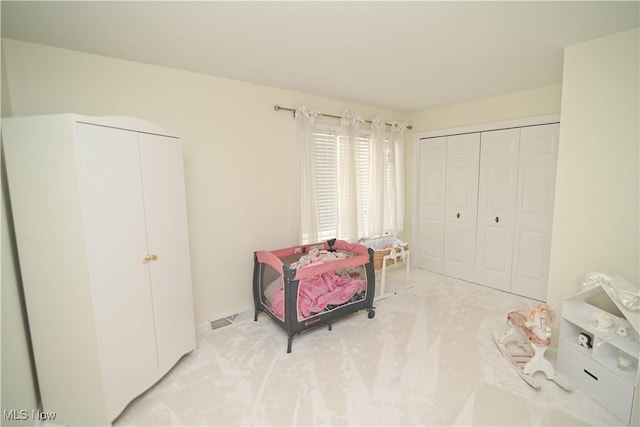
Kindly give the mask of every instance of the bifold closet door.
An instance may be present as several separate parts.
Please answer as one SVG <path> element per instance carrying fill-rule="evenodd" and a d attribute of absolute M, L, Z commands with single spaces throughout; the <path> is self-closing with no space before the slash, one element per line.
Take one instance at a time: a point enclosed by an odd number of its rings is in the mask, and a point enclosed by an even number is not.
<path fill-rule="evenodd" d="M 446 154 L 447 150 L 446 137 L 440 137 L 421 141 L 420 152 L 419 200 L 420 204 L 419 233 L 419 258 L 416 265 L 433 272 L 443 273 L 444 251 L 444 225 L 446 178 Z"/>
<path fill-rule="evenodd" d="M 495 131 L 483 132 L 481 137 L 480 170 L 479 179 L 477 237 L 475 273 L 475 282 L 509 292 L 511 278 L 518 170 L 520 129 L 507 129 Z"/>
<path fill-rule="evenodd" d="M 190 265 L 182 143 L 178 138 L 141 133 L 139 137 L 142 185 L 144 194 L 145 213 L 148 253 L 158 257 L 148 263 L 151 281 L 157 343 L 158 363 L 161 371 L 165 372 L 184 354 L 195 348 L 195 334 Z"/>
<path fill-rule="evenodd" d="M 476 240 L 478 184 L 478 176 L 480 145 L 480 133 L 447 136 L 446 185 L 444 245 L 444 275 L 470 281 L 474 280 Z"/>
<path fill-rule="evenodd" d="M 107 411 L 111 417 L 117 416 L 133 397 L 145 390 L 157 377 L 158 364 L 157 360 L 154 313 L 148 264 L 143 262 L 144 255 L 148 254 L 138 136 L 136 132 L 101 126 L 77 123 L 77 146 L 78 152 L 89 265 L 96 325 L 99 344 Z"/>
<path fill-rule="evenodd" d="M 511 292 L 542 301 L 546 300 L 553 214 L 559 128 L 559 124 L 534 126 L 521 129 L 519 154 L 518 191 L 514 240 L 514 248 L 513 269 L 511 281 Z"/>

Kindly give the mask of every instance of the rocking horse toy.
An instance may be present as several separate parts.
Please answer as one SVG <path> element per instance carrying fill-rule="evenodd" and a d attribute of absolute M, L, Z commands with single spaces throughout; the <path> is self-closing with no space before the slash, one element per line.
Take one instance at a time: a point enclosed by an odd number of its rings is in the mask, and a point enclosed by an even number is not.
<path fill-rule="evenodd" d="M 507 313 L 507 322 L 510 328 L 500 337 L 492 330 L 494 340 L 501 352 L 510 362 L 520 377 L 528 384 L 535 389 L 540 389 L 540 385 L 534 380 L 533 375 L 537 372 L 542 371 L 548 380 L 552 380 L 565 390 L 571 391 L 572 387 L 568 382 L 557 375 L 552 365 L 543 355 L 550 344 L 550 338 L 552 334 L 551 324 L 554 318 L 554 311 L 545 304 L 537 304 L 532 306 L 528 314 L 524 314 L 522 310 L 513 310 Z M 517 346 L 509 346 L 515 342 Z"/>

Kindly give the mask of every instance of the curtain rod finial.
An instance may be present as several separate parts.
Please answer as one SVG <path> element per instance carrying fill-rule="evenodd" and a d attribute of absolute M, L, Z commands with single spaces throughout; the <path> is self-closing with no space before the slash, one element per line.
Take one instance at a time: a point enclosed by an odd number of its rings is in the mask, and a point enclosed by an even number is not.
<path fill-rule="evenodd" d="M 274 110 L 277 111 L 279 111 L 281 107 L 277 104 L 274 105 Z"/>

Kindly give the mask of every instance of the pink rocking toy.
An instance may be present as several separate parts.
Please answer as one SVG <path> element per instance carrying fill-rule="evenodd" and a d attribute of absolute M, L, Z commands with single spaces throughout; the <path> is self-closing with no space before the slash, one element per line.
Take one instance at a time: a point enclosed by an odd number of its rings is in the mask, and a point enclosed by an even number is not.
<path fill-rule="evenodd" d="M 504 356 L 509 360 L 516 371 L 525 382 L 535 389 L 540 389 L 540 385 L 534 380 L 533 375 L 537 372 L 542 371 L 548 380 L 552 380 L 565 390 L 571 391 L 572 387 L 568 382 L 557 375 L 552 365 L 543 355 L 550 344 L 550 338 L 552 334 L 551 324 L 554 318 L 554 311 L 545 304 L 537 304 L 532 306 L 527 316 L 520 310 L 513 310 L 507 313 L 507 322 L 510 329 L 500 337 L 492 330 L 494 341 Z M 515 342 L 517 346 L 511 344 Z"/>

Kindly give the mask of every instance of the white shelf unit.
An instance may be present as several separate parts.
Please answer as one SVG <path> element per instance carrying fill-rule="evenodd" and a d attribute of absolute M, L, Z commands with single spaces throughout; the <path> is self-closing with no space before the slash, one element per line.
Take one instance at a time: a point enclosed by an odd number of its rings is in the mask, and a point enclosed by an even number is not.
<path fill-rule="evenodd" d="M 638 313 L 627 310 L 614 298 L 607 285 L 603 284 L 580 293 L 563 302 L 558 346 L 557 365 L 558 372 L 567 378 L 627 425 L 638 425 L 638 391 L 640 348 L 640 336 L 638 332 Z M 605 313 L 612 319 L 613 325 L 606 329 L 598 329 L 592 325 L 592 316 Z M 587 334 L 591 339 L 591 347 L 585 347 L 579 343 L 579 334 Z M 627 329 L 627 335 L 622 335 L 617 331 L 621 326 Z"/>

